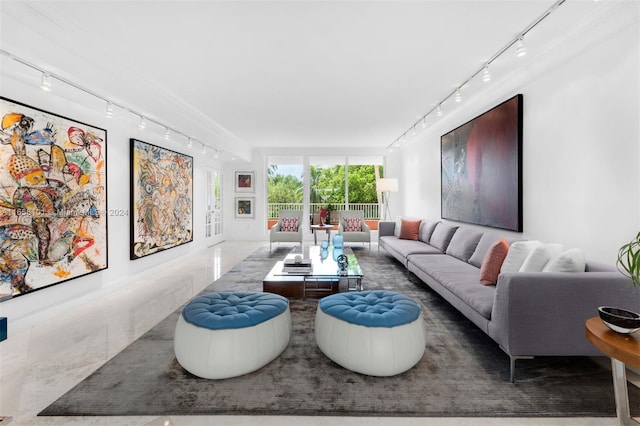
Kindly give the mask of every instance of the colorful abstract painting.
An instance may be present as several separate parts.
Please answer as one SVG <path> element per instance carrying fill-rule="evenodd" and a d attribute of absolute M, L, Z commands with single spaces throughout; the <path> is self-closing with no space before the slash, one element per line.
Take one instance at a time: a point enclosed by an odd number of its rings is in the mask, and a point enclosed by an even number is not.
<path fill-rule="evenodd" d="M 0 97 L 0 115 L 2 119 L 0 131 L 0 247 L 0 297 L 21 295 L 107 268 L 107 217 L 106 130 Z"/>
<path fill-rule="evenodd" d="M 441 218 L 522 232 L 522 95 L 517 95 L 441 137 Z"/>
<path fill-rule="evenodd" d="M 133 260 L 190 242 L 193 238 L 193 158 L 182 154 L 135 139 L 131 139 L 131 245 L 130 258 Z"/>

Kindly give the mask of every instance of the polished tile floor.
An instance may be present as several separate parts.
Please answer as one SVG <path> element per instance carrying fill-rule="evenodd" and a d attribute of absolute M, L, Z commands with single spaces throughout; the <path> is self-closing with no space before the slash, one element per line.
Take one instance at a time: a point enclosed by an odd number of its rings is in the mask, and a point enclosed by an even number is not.
<path fill-rule="evenodd" d="M 0 416 L 10 416 L 10 420 L 0 420 L 0 426 L 7 424 L 16 425 L 149 425 L 159 426 L 180 425 L 334 425 L 448 425 L 521 425 L 612 426 L 618 424 L 614 418 L 532 418 L 528 419 L 460 418 L 386 418 L 286 417 L 217 416 L 205 417 L 180 416 L 160 417 L 37 417 L 37 413 L 91 373 L 209 284 L 265 243 L 251 242 L 224 242 L 184 259 L 155 268 L 152 272 L 133 277 L 125 283 L 111 286 L 92 301 L 57 314 L 45 313 L 11 324 L 9 339 L 0 344 Z M 176 286 L 177 279 L 189 285 Z M 610 394 L 602 398 L 613 398 Z"/>

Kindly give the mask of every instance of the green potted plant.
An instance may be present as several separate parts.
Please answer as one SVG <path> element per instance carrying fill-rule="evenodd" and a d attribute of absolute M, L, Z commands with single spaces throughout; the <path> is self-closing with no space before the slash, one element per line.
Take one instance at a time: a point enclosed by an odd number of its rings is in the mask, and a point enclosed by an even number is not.
<path fill-rule="evenodd" d="M 639 231 L 634 239 L 620 248 L 618 253 L 617 262 L 617 268 L 622 274 L 630 278 L 635 286 L 640 286 L 640 233 Z"/>
<path fill-rule="evenodd" d="M 606 325 L 615 332 L 626 334 L 630 334 L 640 330 L 640 314 L 620 308 L 605 306 L 601 306 L 598 310 L 601 318 Z M 625 276 L 631 279 L 634 286 L 640 287 L 640 231 L 634 239 L 620 248 L 618 254 L 616 265 L 619 271 Z"/>

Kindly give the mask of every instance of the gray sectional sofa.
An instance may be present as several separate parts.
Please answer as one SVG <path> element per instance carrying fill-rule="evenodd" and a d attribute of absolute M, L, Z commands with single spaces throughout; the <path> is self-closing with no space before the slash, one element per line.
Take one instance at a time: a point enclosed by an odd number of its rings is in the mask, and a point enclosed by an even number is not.
<path fill-rule="evenodd" d="M 585 272 L 521 272 L 499 273 L 496 285 L 481 285 L 480 280 L 480 269 L 486 252 L 495 241 L 504 237 L 512 243 L 514 238 L 498 231 L 480 231 L 474 228 L 441 221 L 421 220 L 418 240 L 399 239 L 395 222 L 379 222 L 379 247 L 394 257 L 432 289 L 438 293 L 493 339 L 510 358 L 511 382 L 515 379 L 515 360 L 537 356 L 582 356 L 603 355 L 585 339 L 585 319 L 597 315 L 598 306 L 609 305 L 637 311 L 640 307 L 640 289 L 633 287 L 631 281 L 618 272 L 614 266 L 587 261 Z"/>

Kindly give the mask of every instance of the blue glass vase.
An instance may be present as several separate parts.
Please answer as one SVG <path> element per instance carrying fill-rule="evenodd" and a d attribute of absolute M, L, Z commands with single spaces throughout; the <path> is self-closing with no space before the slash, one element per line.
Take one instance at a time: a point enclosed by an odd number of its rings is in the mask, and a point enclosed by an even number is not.
<path fill-rule="evenodd" d="M 340 234 L 336 234 L 333 238 L 333 244 L 334 248 L 338 249 L 342 249 L 343 245 L 343 236 Z"/>

